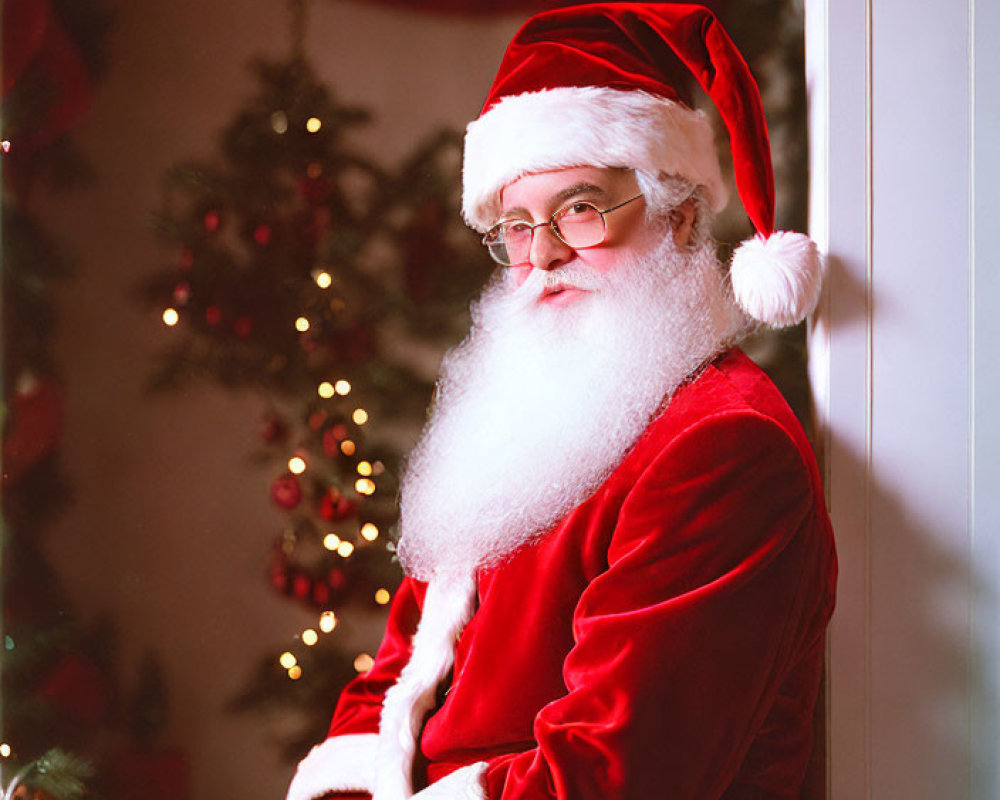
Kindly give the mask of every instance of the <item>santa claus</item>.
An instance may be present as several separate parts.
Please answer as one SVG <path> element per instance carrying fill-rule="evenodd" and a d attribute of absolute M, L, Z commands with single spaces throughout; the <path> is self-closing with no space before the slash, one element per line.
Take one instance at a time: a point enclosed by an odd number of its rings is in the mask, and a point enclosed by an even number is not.
<path fill-rule="evenodd" d="M 807 765 L 836 571 L 833 541 L 815 461 L 801 426 L 769 380 L 735 347 L 758 324 L 789 325 L 803 319 L 818 299 L 820 269 L 815 247 L 802 235 L 774 231 L 772 171 L 759 93 L 742 58 L 710 12 L 698 6 L 620 3 L 561 9 L 536 15 L 514 36 L 480 118 L 468 126 L 462 210 L 501 269 L 475 305 L 471 334 L 445 360 L 430 420 L 406 467 L 401 494 L 400 556 L 405 572 L 374 667 L 347 687 L 338 702 L 328 738 L 300 762 L 288 800 L 344 795 L 389 800 L 449 798 L 668 798 L 678 800 L 798 797 Z M 682 69 L 694 75 L 717 107 L 731 137 L 738 191 L 758 235 L 738 249 L 731 266 L 718 263 L 708 225 L 726 200 L 709 124 L 676 89 Z"/>

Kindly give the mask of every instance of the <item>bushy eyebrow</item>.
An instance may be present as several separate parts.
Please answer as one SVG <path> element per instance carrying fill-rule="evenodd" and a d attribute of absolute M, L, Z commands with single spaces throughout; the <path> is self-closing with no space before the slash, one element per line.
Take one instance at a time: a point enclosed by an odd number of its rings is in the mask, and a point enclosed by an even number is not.
<path fill-rule="evenodd" d="M 550 201 L 556 210 L 570 199 L 584 194 L 592 196 L 596 199 L 607 197 L 607 192 L 604 188 L 588 182 L 581 182 L 566 187 L 555 194 Z M 501 217 L 501 221 L 515 219 L 530 218 L 530 213 L 526 208 L 518 206 L 507 210 Z"/>

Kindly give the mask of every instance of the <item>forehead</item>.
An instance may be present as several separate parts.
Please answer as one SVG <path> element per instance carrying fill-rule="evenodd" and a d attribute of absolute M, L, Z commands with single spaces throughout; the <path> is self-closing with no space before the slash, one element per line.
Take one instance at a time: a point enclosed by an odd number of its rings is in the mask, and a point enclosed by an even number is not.
<path fill-rule="evenodd" d="M 633 170 L 588 166 L 581 166 L 528 174 L 510 183 L 501 190 L 500 201 L 501 213 L 506 214 L 514 210 L 529 210 L 541 207 L 547 207 L 564 202 L 577 196 L 586 196 L 593 199 L 618 199 L 619 195 L 628 191 L 637 192 L 637 184 Z"/>

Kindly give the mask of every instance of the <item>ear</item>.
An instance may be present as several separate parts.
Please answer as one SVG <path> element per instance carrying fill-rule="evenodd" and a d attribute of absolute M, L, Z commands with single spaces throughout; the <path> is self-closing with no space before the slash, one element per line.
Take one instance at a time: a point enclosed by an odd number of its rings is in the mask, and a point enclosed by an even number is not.
<path fill-rule="evenodd" d="M 694 198 L 689 198 L 669 212 L 668 217 L 672 228 L 675 245 L 680 249 L 686 248 L 691 242 L 692 234 L 696 211 L 696 206 Z"/>

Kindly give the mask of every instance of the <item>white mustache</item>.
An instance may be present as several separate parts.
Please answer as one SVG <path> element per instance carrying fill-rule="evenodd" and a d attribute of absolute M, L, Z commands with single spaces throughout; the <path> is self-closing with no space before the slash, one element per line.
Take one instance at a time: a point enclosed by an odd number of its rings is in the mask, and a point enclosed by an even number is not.
<path fill-rule="evenodd" d="M 533 269 L 525 283 L 518 290 L 518 294 L 532 298 L 560 286 L 590 291 L 598 290 L 606 286 L 609 282 L 607 277 L 589 268 L 578 265 L 566 265 L 550 271 L 538 269 Z"/>

